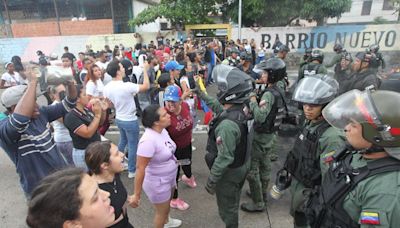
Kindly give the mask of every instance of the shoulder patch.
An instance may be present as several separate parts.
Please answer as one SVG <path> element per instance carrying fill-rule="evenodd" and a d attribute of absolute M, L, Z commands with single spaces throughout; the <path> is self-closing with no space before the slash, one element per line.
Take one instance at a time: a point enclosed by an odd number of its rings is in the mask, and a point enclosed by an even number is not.
<path fill-rule="evenodd" d="M 360 218 L 360 224 L 376 225 L 380 225 L 379 213 L 375 212 L 362 211 Z"/>
<path fill-rule="evenodd" d="M 321 158 L 324 163 L 329 163 L 333 161 L 333 156 L 336 152 L 337 151 L 332 151 L 328 153 L 327 153 L 322 156 L 322 158 Z"/>

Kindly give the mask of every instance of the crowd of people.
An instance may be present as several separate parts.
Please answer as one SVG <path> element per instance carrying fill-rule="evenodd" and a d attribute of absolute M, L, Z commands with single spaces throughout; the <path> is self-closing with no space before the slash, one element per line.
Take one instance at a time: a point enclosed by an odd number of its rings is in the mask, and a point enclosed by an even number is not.
<path fill-rule="evenodd" d="M 286 189 L 290 187 L 291 197 L 290 213 L 296 227 L 356 227 L 370 225 L 394 227 L 400 224 L 396 215 L 400 213 L 398 178 L 400 173 L 400 124 L 396 119 L 400 118 L 400 113 L 397 108 L 400 104 L 399 82 L 380 79 L 379 71 L 385 67 L 385 62 L 377 44 L 353 56 L 339 44 L 334 45 L 335 56 L 330 63 L 325 64 L 322 50 L 307 48 L 299 66 L 298 78 L 292 85 L 289 81 L 285 61 L 290 49 L 278 40 L 273 47 L 271 57 L 262 45 L 258 48 L 254 40 L 213 40 L 205 42 L 188 38 L 183 41 L 157 39 L 157 46 L 153 41 L 146 45 L 139 43 L 132 49 L 117 44 L 112 51 L 108 45 L 96 52 L 88 45 L 77 57 L 66 46 L 60 60 L 56 54 L 45 55 L 42 51 L 37 51 L 38 61 L 28 66 L 22 64 L 18 55 L 5 65 L 6 72 L 1 77 L 0 88 L 4 90 L 0 100 L 7 110 L 0 120 L 0 145 L 15 165 L 28 203 L 27 224 L 31 227 L 133 227 L 128 218 L 128 206 L 135 208 L 140 206 L 142 189 L 154 207 L 154 227 L 180 227 L 183 221 L 169 217 L 170 209 L 187 210 L 191 206 L 178 195 L 180 180 L 192 189 L 199 186 L 192 171 L 193 135 L 199 107 L 206 112 L 204 122 L 209 124 L 205 161 L 210 171 L 205 187 L 208 193 L 215 194 L 220 217 L 228 228 L 239 227 L 238 208 L 249 213 L 265 211 L 272 198 L 278 200 Z M 288 154 L 283 166 L 278 172 L 273 186 L 269 188 L 271 178 L 271 162 L 277 160 L 278 146 L 285 143 L 278 134 L 284 124 L 296 125 L 297 132 L 295 146 Z M 114 122 L 121 134 L 117 146 L 103 137 Z M 128 171 L 128 179 L 134 178 L 133 195 L 129 195 L 120 178 L 124 170 Z M 240 204 L 241 191 L 247 179 L 251 201 Z M 208 95 L 206 87 L 214 84 L 218 90 L 216 97 Z M 36 98 L 42 95 L 46 97 L 48 105 L 38 106 Z M 299 115 L 289 114 L 288 107 L 294 103 Z M 334 76 L 329 76 L 327 68 L 334 66 Z M 140 124 L 146 129 L 140 137 Z"/>

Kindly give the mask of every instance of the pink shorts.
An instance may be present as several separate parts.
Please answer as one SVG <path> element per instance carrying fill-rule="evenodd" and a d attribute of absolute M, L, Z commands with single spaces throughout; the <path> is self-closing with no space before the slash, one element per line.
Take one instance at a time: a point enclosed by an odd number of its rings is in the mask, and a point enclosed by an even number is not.
<path fill-rule="evenodd" d="M 164 203 L 170 200 L 172 195 L 172 191 L 175 186 L 176 188 L 176 172 L 175 175 L 172 179 L 172 175 L 170 176 L 161 177 L 155 176 L 149 176 L 145 175 L 145 176 L 143 184 L 143 189 L 151 203 L 156 204 Z"/>

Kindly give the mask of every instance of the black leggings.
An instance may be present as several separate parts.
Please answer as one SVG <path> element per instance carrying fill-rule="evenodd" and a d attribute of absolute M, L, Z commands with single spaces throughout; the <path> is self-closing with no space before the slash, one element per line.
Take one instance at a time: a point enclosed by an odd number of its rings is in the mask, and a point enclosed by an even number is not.
<path fill-rule="evenodd" d="M 178 159 L 176 160 L 189 159 L 191 162 L 192 158 L 192 144 L 190 143 L 189 145 L 183 148 L 177 148 L 175 152 L 175 157 Z M 173 199 L 177 199 L 178 197 L 178 180 L 180 175 L 180 171 L 181 167 L 186 177 L 191 178 L 192 175 L 191 164 L 188 165 L 179 165 L 178 168 L 176 179 L 177 184 L 176 188 L 174 192 Z"/>

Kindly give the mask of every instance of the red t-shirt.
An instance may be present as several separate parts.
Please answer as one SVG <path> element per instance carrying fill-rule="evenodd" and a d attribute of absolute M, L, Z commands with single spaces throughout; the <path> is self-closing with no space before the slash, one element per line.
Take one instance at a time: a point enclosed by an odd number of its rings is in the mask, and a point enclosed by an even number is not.
<path fill-rule="evenodd" d="M 167 110 L 168 114 L 170 114 L 171 118 L 171 124 L 167 129 L 168 132 L 173 141 L 174 141 L 179 149 L 182 148 L 186 147 L 190 145 L 192 136 L 193 120 L 190 111 L 189 105 L 185 102 L 183 101 L 181 105 L 181 111 L 179 115 L 176 115 L 172 113 Z"/>

